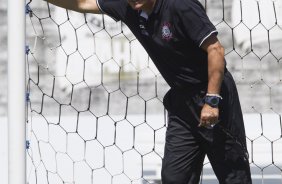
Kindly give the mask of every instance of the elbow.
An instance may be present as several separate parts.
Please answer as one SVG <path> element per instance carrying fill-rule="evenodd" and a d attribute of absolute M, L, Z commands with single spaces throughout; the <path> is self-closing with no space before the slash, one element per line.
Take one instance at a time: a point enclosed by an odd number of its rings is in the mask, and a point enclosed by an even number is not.
<path fill-rule="evenodd" d="M 77 11 L 81 13 L 92 13 L 99 14 L 100 12 L 100 11 L 96 3 L 96 0 L 78 0 L 77 9 L 78 9 Z"/>
<path fill-rule="evenodd" d="M 224 57 L 225 51 L 224 47 L 220 44 L 218 43 L 216 44 L 214 44 L 209 47 L 208 52 L 209 53 L 215 54 L 220 56 L 223 57 Z"/>
<path fill-rule="evenodd" d="M 76 8 L 77 10 L 75 11 L 82 13 L 87 13 L 90 5 L 91 5 L 90 2 L 91 1 L 85 0 L 78 0 L 77 3 L 77 7 Z"/>
<path fill-rule="evenodd" d="M 220 44 L 213 44 L 215 45 L 211 45 L 208 49 L 208 56 L 209 70 L 210 68 L 212 73 L 214 72 L 218 73 L 219 71 L 220 75 L 222 75 L 224 74 L 225 62 L 224 57 L 225 51 L 224 47 Z"/>
<path fill-rule="evenodd" d="M 78 1 L 77 2 L 77 7 L 76 5 L 77 12 L 83 13 L 84 8 L 85 6 L 86 0 L 80 0 Z"/>

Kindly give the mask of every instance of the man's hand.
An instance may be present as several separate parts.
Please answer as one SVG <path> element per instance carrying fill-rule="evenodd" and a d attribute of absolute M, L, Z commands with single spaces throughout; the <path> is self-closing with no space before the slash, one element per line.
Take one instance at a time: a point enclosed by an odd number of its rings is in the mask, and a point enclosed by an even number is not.
<path fill-rule="evenodd" d="M 219 110 L 218 108 L 214 108 L 210 106 L 207 104 L 205 104 L 202 109 L 200 118 L 200 122 L 199 127 L 210 127 L 216 124 L 217 123 L 218 123 L 219 114 Z"/>

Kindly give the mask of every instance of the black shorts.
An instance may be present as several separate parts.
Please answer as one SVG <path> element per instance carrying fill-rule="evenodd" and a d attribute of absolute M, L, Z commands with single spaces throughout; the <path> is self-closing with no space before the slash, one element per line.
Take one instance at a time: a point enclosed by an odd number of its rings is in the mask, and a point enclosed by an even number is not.
<path fill-rule="evenodd" d="M 166 140 L 164 156 L 162 166 L 162 184 L 198 184 L 203 166 L 205 155 L 207 155 L 220 184 L 252 184 L 248 159 L 248 153 L 246 147 L 246 140 L 242 114 L 236 86 L 230 73 L 226 72 L 222 83 L 221 94 L 223 98 L 219 105 L 220 114 L 219 117 L 219 123 L 212 128 L 198 127 L 201 110 L 204 104 L 203 99 L 206 93 L 206 89 L 191 90 L 183 89 L 172 89 L 165 95 L 164 104 L 168 112 L 168 125 L 166 135 Z"/>

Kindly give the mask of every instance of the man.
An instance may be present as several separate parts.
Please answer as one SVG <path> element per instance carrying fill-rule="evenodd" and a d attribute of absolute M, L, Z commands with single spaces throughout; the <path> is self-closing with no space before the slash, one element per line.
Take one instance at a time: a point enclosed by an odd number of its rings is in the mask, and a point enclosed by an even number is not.
<path fill-rule="evenodd" d="M 217 31 L 208 18 L 202 5 L 196 0 L 89 0 L 48 0 L 49 2 L 62 7 L 84 13 L 104 13 L 116 20 L 122 20 L 131 30 L 147 51 L 162 75 L 171 88 L 164 98 L 164 104 L 168 111 L 168 124 L 162 170 L 162 184 L 197 184 L 199 181 L 206 153 L 218 179 L 221 184 L 250 184 L 251 180 L 242 114 L 236 87 L 232 77 L 225 67 L 224 50 L 217 38 Z"/>

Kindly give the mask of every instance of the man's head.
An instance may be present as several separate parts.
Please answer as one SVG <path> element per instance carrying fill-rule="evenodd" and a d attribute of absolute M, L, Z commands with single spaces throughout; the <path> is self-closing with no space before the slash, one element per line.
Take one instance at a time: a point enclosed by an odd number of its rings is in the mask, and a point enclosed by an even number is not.
<path fill-rule="evenodd" d="M 154 7 L 154 5 L 157 0 L 127 0 L 130 6 L 135 10 L 142 10 L 147 12 L 148 13 L 152 12 L 152 11 Z"/>

